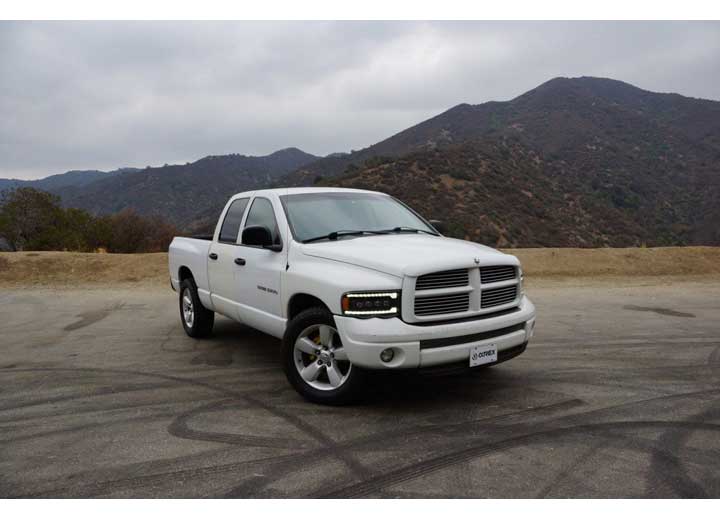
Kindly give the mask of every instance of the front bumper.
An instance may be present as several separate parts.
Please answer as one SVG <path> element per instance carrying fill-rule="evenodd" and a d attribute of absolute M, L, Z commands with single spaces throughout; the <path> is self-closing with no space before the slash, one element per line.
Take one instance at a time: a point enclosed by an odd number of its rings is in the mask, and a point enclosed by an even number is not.
<path fill-rule="evenodd" d="M 335 315 L 336 326 L 351 363 L 358 366 L 374 369 L 411 369 L 453 364 L 469 360 L 469 347 L 483 343 L 493 343 L 497 346 L 499 360 L 503 353 L 527 342 L 533 336 L 535 320 L 535 307 L 527 297 L 523 297 L 516 311 L 505 315 L 468 321 L 433 325 L 415 325 L 404 322 L 398 318 L 384 319 L 380 318 L 360 319 Z M 394 349 L 394 358 L 389 362 L 382 362 L 379 354 L 388 347 Z"/>

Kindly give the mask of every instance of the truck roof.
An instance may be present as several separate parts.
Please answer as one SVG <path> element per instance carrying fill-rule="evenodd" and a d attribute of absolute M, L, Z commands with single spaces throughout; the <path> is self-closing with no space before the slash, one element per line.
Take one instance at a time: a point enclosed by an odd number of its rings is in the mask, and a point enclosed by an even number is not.
<path fill-rule="evenodd" d="M 280 196 L 285 195 L 289 195 L 307 193 L 338 192 L 348 192 L 371 193 L 381 193 L 376 191 L 357 189 L 333 187 L 291 187 L 289 188 L 279 188 L 255 190 L 236 194 L 234 197 L 248 193 L 253 193 L 256 195 L 266 193 L 274 193 Z"/>

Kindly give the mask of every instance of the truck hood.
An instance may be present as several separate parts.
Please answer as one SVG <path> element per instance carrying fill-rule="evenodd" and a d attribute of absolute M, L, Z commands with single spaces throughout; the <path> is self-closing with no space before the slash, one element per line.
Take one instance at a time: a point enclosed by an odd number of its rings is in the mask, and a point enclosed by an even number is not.
<path fill-rule="evenodd" d="M 389 235 L 369 236 L 300 245 L 303 254 L 316 257 L 346 263 L 400 277 L 405 276 L 418 276 L 425 273 L 486 265 L 519 265 L 517 258 L 476 243 L 443 237 L 415 234 L 393 234 Z"/>

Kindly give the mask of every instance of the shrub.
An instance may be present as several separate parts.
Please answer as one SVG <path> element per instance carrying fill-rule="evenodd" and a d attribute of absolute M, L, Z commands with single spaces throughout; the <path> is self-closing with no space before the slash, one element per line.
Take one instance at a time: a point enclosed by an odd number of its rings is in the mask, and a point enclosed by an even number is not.
<path fill-rule="evenodd" d="M 175 228 L 159 217 L 144 217 L 129 209 L 111 216 L 94 216 L 82 209 L 61 207 L 59 197 L 31 188 L 18 188 L 2 194 L 0 210 L 0 236 L 12 251 L 33 250 L 95 251 L 101 248 L 113 253 L 132 253 L 165 251 L 176 232 Z"/>

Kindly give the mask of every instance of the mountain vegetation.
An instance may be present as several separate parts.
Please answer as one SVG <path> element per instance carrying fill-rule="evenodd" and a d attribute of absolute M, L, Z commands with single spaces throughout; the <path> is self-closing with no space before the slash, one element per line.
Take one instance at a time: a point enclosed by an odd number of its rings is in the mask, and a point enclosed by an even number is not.
<path fill-rule="evenodd" d="M 317 157 L 292 147 L 263 157 L 236 155 L 211 156 L 189 164 L 105 172 L 74 172 L 37 181 L 5 181 L 46 183 L 32 186 L 60 196 L 63 206 L 82 208 L 94 216 L 133 211 L 139 215 L 159 217 L 186 231 L 210 231 L 228 197 L 240 191 L 281 186 L 343 186 L 385 191 L 403 200 L 426 216 L 445 221 L 452 235 L 503 247 L 564 246 L 720 245 L 720 102 L 652 92 L 610 78 L 555 78 L 510 101 L 459 105 L 360 151 Z"/>
<path fill-rule="evenodd" d="M 28 187 L 50 192 L 59 190 L 64 188 L 79 187 L 85 186 L 93 182 L 119 174 L 139 171 L 135 168 L 122 168 L 108 172 L 97 170 L 73 170 L 60 174 L 52 175 L 42 179 L 33 180 L 11 179 L 0 179 L 0 191 L 23 187 Z"/>
<path fill-rule="evenodd" d="M 59 196 L 28 187 L 21 187 L 3 192 L 0 201 L 0 242 L 6 244 L 4 248 L 13 251 L 33 250 L 72 251 L 91 252 L 101 250 L 113 253 L 165 252 L 177 229 L 159 217 L 146 217 L 139 215 L 132 209 L 126 209 L 114 215 L 95 216 L 82 209 L 61 207 Z"/>
<path fill-rule="evenodd" d="M 564 79 L 559 77 L 509 102 L 459 106 L 369 148 L 346 157 L 320 160 L 292 173 L 287 180 L 296 185 L 335 185 L 388 191 L 431 217 L 446 220 L 453 234 L 499 246 L 606 246 L 720 244 L 720 103 L 646 91 L 618 81 L 593 78 Z"/>

